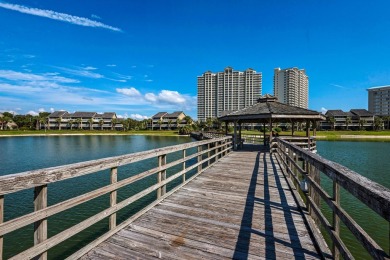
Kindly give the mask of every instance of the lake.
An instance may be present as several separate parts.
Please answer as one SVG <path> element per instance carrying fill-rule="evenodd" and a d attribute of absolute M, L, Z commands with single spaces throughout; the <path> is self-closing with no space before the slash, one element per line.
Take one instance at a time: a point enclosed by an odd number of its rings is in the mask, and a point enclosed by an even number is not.
<path fill-rule="evenodd" d="M 36 137 L 14 137 L 0 138 L 0 175 L 15 173 L 31 170 L 126 154 L 194 141 L 188 137 L 132 136 L 62 136 Z M 317 145 L 318 153 L 324 157 L 344 165 L 364 176 L 379 183 L 390 189 L 389 171 L 390 167 L 390 143 L 372 142 L 339 142 L 318 141 Z M 95 174 L 51 184 L 48 188 L 49 198 L 48 204 L 51 205 L 105 185 L 109 183 L 109 175 L 107 170 Z M 343 206 L 376 240 L 382 246 L 388 249 L 389 241 L 389 227 L 387 223 L 379 218 L 369 209 L 344 191 L 342 191 L 341 202 Z M 109 206 L 109 196 L 103 196 L 54 216 L 48 218 L 49 236 L 58 233 L 100 211 Z M 71 254 L 108 230 L 107 226 L 108 221 L 104 220 L 50 250 L 49 255 L 50 259 L 62 258 Z M 29 189 L 5 197 L 5 221 L 33 211 L 33 190 Z M 33 229 L 31 225 L 5 236 L 5 259 L 33 245 Z M 119 168 L 118 175 L 118 180 L 134 175 L 157 164 L 153 159 Z M 118 212 L 118 223 L 129 217 L 148 203 L 155 199 L 154 193 L 138 201 L 129 207 Z M 156 182 L 152 177 L 118 191 L 118 202 L 129 196 L 142 190 L 146 186 Z M 367 259 L 368 257 L 346 228 L 342 226 L 342 234 L 357 259 Z M 323 177 L 322 184 L 327 190 L 331 190 L 331 183 Z M 322 203 L 322 208 L 328 218 L 331 218 L 330 212 Z M 177 154 L 167 160 L 173 160 L 182 154 Z"/>

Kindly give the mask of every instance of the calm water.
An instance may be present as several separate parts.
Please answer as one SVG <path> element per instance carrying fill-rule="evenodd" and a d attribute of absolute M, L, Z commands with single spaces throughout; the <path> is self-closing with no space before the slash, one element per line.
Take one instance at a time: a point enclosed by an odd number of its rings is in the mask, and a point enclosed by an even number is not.
<path fill-rule="evenodd" d="M 318 154 L 330 160 L 337 162 L 374 181 L 390 189 L 390 143 L 386 142 L 355 142 L 339 141 L 335 142 L 323 141 L 318 141 Z M 383 248 L 389 252 L 389 224 L 370 209 L 347 192 L 341 188 L 341 205 L 370 236 Z M 370 257 L 355 239 L 347 228 L 341 224 L 341 232 L 342 238 L 346 240 L 346 244 L 356 259 L 370 259 Z M 325 176 L 321 176 L 321 185 L 324 186 L 330 195 L 332 194 L 332 184 Z M 331 224 L 332 222 L 331 213 L 323 201 L 322 208 Z"/>
<path fill-rule="evenodd" d="M 127 136 L 54 136 L 52 137 L 20 137 L 0 138 L 0 175 L 8 174 L 101 158 L 114 156 L 193 141 L 189 137 Z M 324 157 L 342 164 L 390 189 L 389 171 L 390 167 L 390 144 L 377 142 L 336 142 L 318 141 L 318 153 Z M 369 209 L 344 191 L 342 191 L 341 203 L 348 213 L 356 219 L 380 245 L 388 250 L 389 242 L 389 225 Z M 49 206 L 103 186 L 109 184 L 109 171 L 104 171 L 89 175 L 48 185 L 49 201 Z M 49 218 L 48 223 L 49 237 L 58 233 L 101 211 L 109 206 L 109 196 L 103 196 Z M 67 241 L 60 244 L 49 251 L 49 258 L 53 259 L 65 257 L 87 244 L 95 238 L 108 230 L 108 220 L 103 220 Z M 5 196 L 5 221 L 33 211 L 33 189 Z M 31 225 L 5 236 L 5 259 L 33 245 L 33 227 Z M 119 168 L 118 175 L 119 180 L 129 177 L 157 165 L 156 160 L 147 160 L 142 162 Z M 155 175 L 120 190 L 118 190 L 118 202 L 140 191 L 156 182 Z M 118 213 L 118 224 L 155 199 L 154 193 L 140 200 Z M 348 241 L 348 246 L 357 259 L 368 259 L 368 257 L 346 228 L 342 226 L 342 237 Z M 331 191 L 331 184 L 323 175 L 322 184 L 327 190 Z M 178 153 L 167 157 L 168 162 L 178 158 L 182 155 Z M 321 203 L 327 217 L 331 220 L 330 211 Z M 167 173 L 172 174 L 178 170 L 173 169 Z"/>
<path fill-rule="evenodd" d="M 0 138 L 0 175 L 8 174 L 43 168 L 120 155 L 194 141 L 188 137 L 129 136 L 54 136 L 52 137 L 20 137 Z M 48 185 L 48 204 L 52 205 L 84 193 L 109 184 L 109 170 Z M 104 195 L 98 198 L 48 218 L 48 229 L 50 237 L 109 207 L 109 195 Z M 103 220 L 55 247 L 49 251 L 49 259 L 63 258 L 71 254 L 108 230 L 108 220 Z M 33 188 L 5 196 L 5 221 L 9 220 L 33 211 Z M 4 236 L 5 260 L 33 245 L 33 224 Z M 123 167 L 118 168 L 118 181 L 157 166 L 157 159 L 150 159 Z M 156 177 L 152 176 L 118 190 L 118 202 L 123 200 L 141 191 L 146 187 L 156 183 Z M 121 222 L 154 200 L 156 196 L 154 192 L 118 212 L 117 217 L 117 223 Z M 167 163 L 181 157 L 181 153 L 167 155 Z M 174 168 L 167 171 L 168 177 L 179 170 Z M 167 186 L 167 190 L 171 189 L 177 182 Z M 187 156 L 193 152 L 189 149 Z M 192 165 L 191 160 L 187 165 Z"/>

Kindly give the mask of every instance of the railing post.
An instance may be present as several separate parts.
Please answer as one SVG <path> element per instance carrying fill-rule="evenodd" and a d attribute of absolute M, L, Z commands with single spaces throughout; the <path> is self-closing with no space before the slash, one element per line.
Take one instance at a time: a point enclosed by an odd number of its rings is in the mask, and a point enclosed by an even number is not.
<path fill-rule="evenodd" d="M 4 195 L 0 195 L 0 224 L 3 223 L 4 219 Z M 3 258 L 3 236 L 0 236 L 0 260 L 4 259 Z"/>
<path fill-rule="evenodd" d="M 335 181 L 333 181 L 333 199 L 336 204 L 336 205 L 340 206 L 340 188 L 339 184 Z M 340 234 L 340 220 L 338 216 L 334 210 L 333 212 L 333 229 L 337 235 L 338 237 Z M 335 260 L 340 259 L 340 253 L 338 249 L 333 242 L 332 249 L 332 253 Z"/>
<path fill-rule="evenodd" d="M 116 205 L 117 201 L 117 190 L 113 190 L 115 191 L 110 192 L 110 207 L 114 207 Z M 111 168 L 110 177 L 110 183 L 112 184 L 117 182 L 117 167 L 113 167 L 115 168 Z M 116 213 L 114 213 L 110 215 L 109 220 L 109 229 L 111 230 L 115 228 L 116 226 Z"/>
<path fill-rule="evenodd" d="M 321 185 L 320 177 L 320 173 L 318 168 L 316 168 L 313 164 L 309 164 L 308 171 L 308 173 L 312 180 L 319 186 Z M 309 185 L 309 195 L 312 199 L 313 203 L 319 207 L 320 209 L 320 196 L 315 190 L 312 186 L 314 185 Z M 309 209 L 309 213 L 313 219 L 317 224 L 319 224 L 319 220 L 317 216 L 311 208 L 310 206 Z"/>
<path fill-rule="evenodd" d="M 202 156 L 203 155 L 199 154 L 197 158 L 199 164 L 202 160 Z M 199 174 L 202 170 L 202 164 L 198 165 L 198 172 Z M 198 153 L 200 153 L 202 152 L 202 146 L 200 146 L 202 145 L 198 146 Z"/>
<path fill-rule="evenodd" d="M 209 149 L 208 154 L 208 166 L 210 166 L 210 158 L 211 154 L 210 149 L 210 142 L 208 145 L 208 151 Z"/>
<path fill-rule="evenodd" d="M 34 189 L 34 211 L 37 211 L 43 209 L 47 207 L 47 185 L 41 185 L 43 186 L 39 186 Z M 46 240 L 47 238 L 47 218 L 34 222 L 34 245 L 36 245 Z M 36 259 L 45 260 L 47 259 L 47 251 L 43 253 L 39 255 L 38 255 Z"/>
<path fill-rule="evenodd" d="M 186 172 L 185 174 L 184 172 L 182 177 L 183 183 L 186 181 Z M 186 157 L 186 149 L 183 149 L 183 159 L 187 158 Z M 186 161 L 183 161 L 183 171 L 185 171 L 186 167 Z"/>
<path fill-rule="evenodd" d="M 158 199 L 166 193 L 166 185 L 163 185 L 157 189 L 157 197 Z M 163 171 L 159 171 L 158 175 L 158 179 L 157 179 L 159 184 L 166 179 L 166 170 L 161 170 Z M 166 164 L 166 155 L 160 155 L 158 158 L 158 166 L 161 167 Z"/>

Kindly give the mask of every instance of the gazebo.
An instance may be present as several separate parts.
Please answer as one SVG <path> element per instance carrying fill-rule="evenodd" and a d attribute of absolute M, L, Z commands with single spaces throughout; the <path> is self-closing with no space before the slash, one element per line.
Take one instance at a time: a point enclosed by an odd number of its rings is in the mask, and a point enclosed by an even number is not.
<path fill-rule="evenodd" d="M 310 127 L 311 123 L 315 126 L 317 121 L 325 120 L 325 117 L 319 112 L 285 104 L 278 102 L 276 97 L 266 94 L 258 99 L 257 103 L 249 107 L 229 113 L 218 118 L 221 121 L 225 122 L 228 127 L 229 122 L 234 122 L 234 143 L 236 147 L 239 142 L 237 142 L 237 127 L 239 130 L 239 140 L 241 140 L 241 125 L 244 123 L 258 123 L 263 124 L 264 144 L 266 143 L 265 139 L 266 133 L 265 127 L 267 123 L 272 130 L 273 123 L 291 123 L 292 127 L 292 137 L 294 134 L 295 123 L 306 122 L 306 135 L 308 138 L 308 142 L 310 142 Z M 315 136 L 316 132 L 315 127 L 313 127 L 313 135 Z M 272 132 L 271 130 L 270 140 L 272 140 Z M 226 128 L 226 135 L 227 133 L 227 127 Z"/>

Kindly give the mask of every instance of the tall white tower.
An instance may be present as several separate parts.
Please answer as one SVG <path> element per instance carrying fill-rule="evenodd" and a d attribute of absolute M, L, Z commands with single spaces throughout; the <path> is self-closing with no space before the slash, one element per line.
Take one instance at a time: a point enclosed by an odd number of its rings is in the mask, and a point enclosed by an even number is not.
<path fill-rule="evenodd" d="M 304 69 L 299 69 L 295 67 L 293 68 L 284 69 L 276 68 L 274 70 L 274 94 L 278 99 L 278 101 L 289 105 L 296 106 L 304 108 L 308 108 L 308 85 L 309 87 L 308 78 Z"/>
<path fill-rule="evenodd" d="M 262 77 L 261 72 L 257 73 L 254 69 L 248 69 L 244 71 L 234 71 L 232 67 L 227 67 L 223 72 L 213 73 L 209 71 L 198 77 L 198 120 L 204 121 L 208 118 L 213 118 L 221 116 L 223 112 L 234 111 L 253 105 L 261 95 L 261 89 Z"/>

